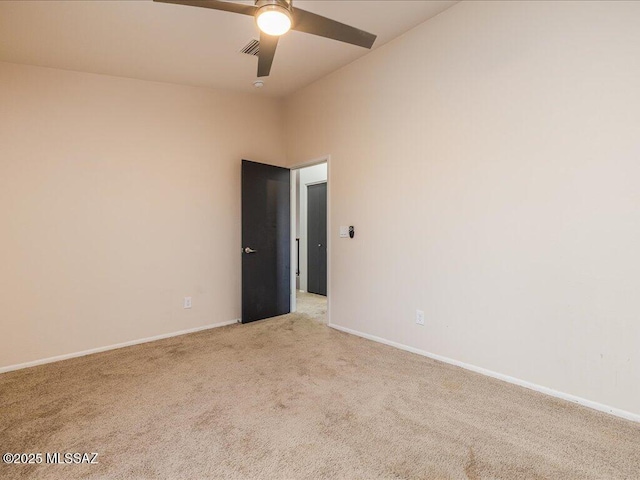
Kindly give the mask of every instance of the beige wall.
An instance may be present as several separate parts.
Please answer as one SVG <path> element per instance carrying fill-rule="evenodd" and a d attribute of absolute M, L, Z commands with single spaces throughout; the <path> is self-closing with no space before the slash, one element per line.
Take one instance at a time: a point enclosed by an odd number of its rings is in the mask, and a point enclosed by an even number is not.
<path fill-rule="evenodd" d="M 640 65 L 640 2 L 472 2 L 459 4 L 358 61 L 300 91 L 286 102 L 288 161 L 293 164 L 331 154 L 331 322 L 335 324 L 637 414 L 640 410 Z M 355 240 L 338 239 L 338 225 L 356 225 Z M 425 310 L 426 327 L 415 324 L 415 309 Z"/>
<path fill-rule="evenodd" d="M 280 105 L 277 100 L 196 88 L 0 63 L 0 367 L 237 319 L 240 315 L 240 162 L 242 158 L 279 164 L 284 160 Z M 182 307 L 183 296 L 193 296 L 193 308 L 185 311 Z"/>

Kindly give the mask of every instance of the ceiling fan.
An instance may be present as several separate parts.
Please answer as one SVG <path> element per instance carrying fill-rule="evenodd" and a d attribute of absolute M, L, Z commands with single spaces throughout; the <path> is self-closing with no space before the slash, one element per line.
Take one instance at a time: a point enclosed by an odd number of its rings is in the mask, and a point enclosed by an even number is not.
<path fill-rule="evenodd" d="M 336 40 L 370 49 L 376 39 L 376 35 L 304 10 L 292 7 L 293 0 L 256 0 L 254 5 L 243 4 L 220 0 L 153 0 L 157 2 L 184 5 L 221 10 L 245 15 L 254 16 L 260 31 L 260 42 L 257 77 L 264 77 L 269 75 L 279 38 L 291 29 Z"/>

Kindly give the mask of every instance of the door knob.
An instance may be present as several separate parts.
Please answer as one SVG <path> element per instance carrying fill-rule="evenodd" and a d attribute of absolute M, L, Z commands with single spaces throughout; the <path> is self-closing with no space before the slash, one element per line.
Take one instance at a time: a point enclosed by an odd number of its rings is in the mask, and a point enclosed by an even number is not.
<path fill-rule="evenodd" d="M 318 244 L 318 247 L 322 247 L 322 244 Z"/>
<path fill-rule="evenodd" d="M 258 251 L 251 249 L 253 248 L 247 247 L 245 247 L 244 250 L 245 253 L 248 254 L 252 253 L 256 253 Z"/>

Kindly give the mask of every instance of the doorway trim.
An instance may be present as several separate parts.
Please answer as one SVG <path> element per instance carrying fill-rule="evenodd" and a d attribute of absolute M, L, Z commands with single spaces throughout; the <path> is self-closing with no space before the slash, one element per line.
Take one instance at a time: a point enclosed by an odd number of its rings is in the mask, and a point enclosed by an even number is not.
<path fill-rule="evenodd" d="M 297 170 L 325 163 L 327 164 L 327 251 L 327 310 L 326 317 L 327 325 L 331 325 L 331 258 L 332 238 L 331 209 L 331 155 L 329 154 L 310 160 L 305 161 L 288 166 L 291 172 L 291 240 L 291 303 L 290 301 L 291 312 L 296 312 L 296 270 L 295 266 L 297 261 L 295 245 L 296 241 L 296 233 L 295 229 L 297 209 L 296 204 L 297 193 L 295 177 Z"/>

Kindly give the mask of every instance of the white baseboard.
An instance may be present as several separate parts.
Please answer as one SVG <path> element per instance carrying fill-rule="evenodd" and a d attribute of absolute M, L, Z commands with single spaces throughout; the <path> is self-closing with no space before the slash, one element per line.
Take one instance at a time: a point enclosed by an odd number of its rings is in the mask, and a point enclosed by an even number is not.
<path fill-rule="evenodd" d="M 328 324 L 328 326 L 337 330 L 390 346 L 407 351 L 449 364 L 504 381 L 542 393 L 622 418 L 640 423 L 640 415 L 592 401 L 523 380 L 469 364 L 412 347 L 337 325 L 333 324 Z"/>
<path fill-rule="evenodd" d="M 32 361 L 3 367 L 0 367 L 0 374 L 8 372 L 31 367 L 60 361 L 107 351 L 154 341 L 183 335 L 234 324 L 238 323 L 239 319 L 222 322 L 160 335 L 130 341 L 91 349 Z"/>

